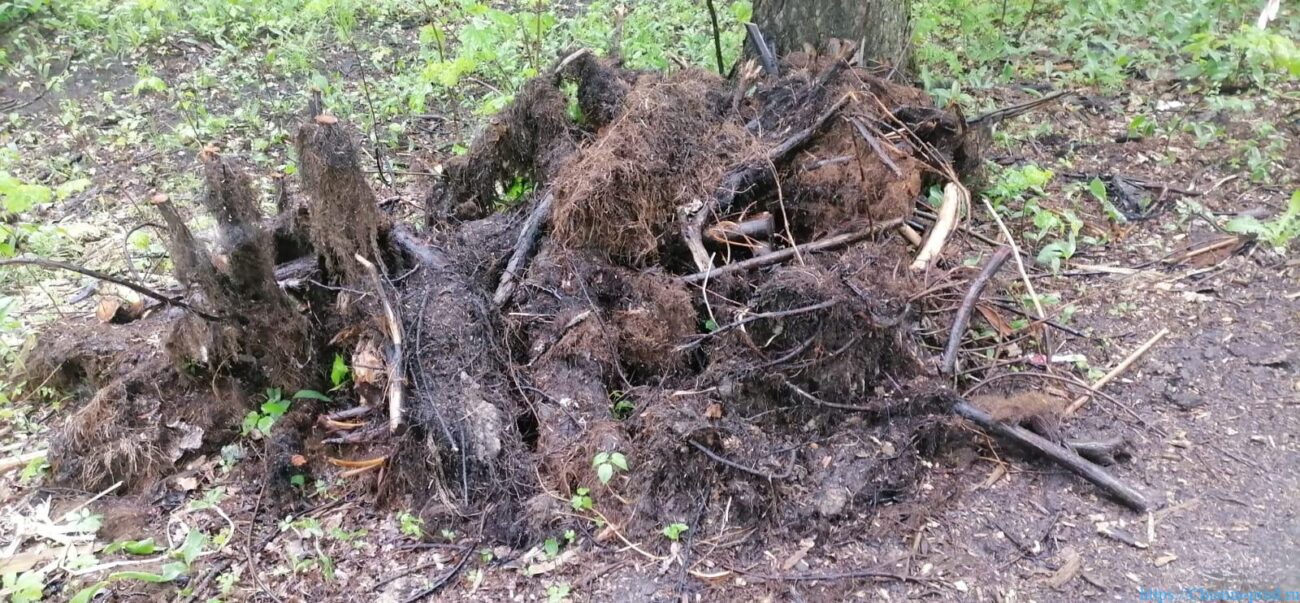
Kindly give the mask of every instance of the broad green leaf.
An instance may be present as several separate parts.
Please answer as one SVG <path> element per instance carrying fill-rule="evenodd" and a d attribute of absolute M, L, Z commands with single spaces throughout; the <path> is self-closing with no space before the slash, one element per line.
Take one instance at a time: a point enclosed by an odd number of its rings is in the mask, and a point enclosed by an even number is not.
<path fill-rule="evenodd" d="M 103 554 L 112 554 L 121 551 L 134 555 L 150 555 L 156 553 L 159 549 L 153 538 L 146 538 L 148 539 L 129 541 L 121 541 L 111 544 L 104 549 Z"/>
<path fill-rule="evenodd" d="M 188 533 L 185 540 L 182 545 L 176 552 L 184 563 L 186 567 L 190 566 L 202 551 L 208 542 L 208 538 L 206 534 L 196 529 L 191 529 Z"/>
<path fill-rule="evenodd" d="M 300 390 L 292 396 L 295 399 L 312 399 L 326 402 L 330 402 L 331 398 L 320 392 L 313 390 Z M 286 411 L 287 409 L 287 402 L 286 404 Z"/>
<path fill-rule="evenodd" d="M 341 354 L 335 354 L 330 377 L 332 384 L 336 387 L 344 383 L 350 374 L 350 370 L 344 358 Z"/>

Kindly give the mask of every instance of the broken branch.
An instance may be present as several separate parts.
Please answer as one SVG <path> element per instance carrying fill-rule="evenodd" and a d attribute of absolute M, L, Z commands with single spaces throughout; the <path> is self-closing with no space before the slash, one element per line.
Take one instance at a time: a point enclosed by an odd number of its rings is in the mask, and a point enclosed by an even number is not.
<path fill-rule="evenodd" d="M 965 203 L 969 194 L 965 188 L 955 182 L 950 182 L 944 187 L 943 201 L 939 209 L 939 215 L 924 245 L 911 266 L 912 270 L 919 271 L 927 269 L 931 261 L 939 255 L 956 224 L 960 209 Z"/>
<path fill-rule="evenodd" d="M 1137 512 L 1145 512 L 1150 505 L 1145 496 L 1136 490 L 1117 479 L 1101 467 L 1085 459 L 1079 455 L 1023 428 L 996 421 L 987 413 L 963 401 L 958 401 L 953 407 L 953 413 L 978 425 L 987 432 L 1036 452 L 1053 461 L 1102 489 Z"/>
<path fill-rule="evenodd" d="M 402 368 L 402 324 L 382 279 L 375 265 L 359 253 L 354 255 L 355 259 L 369 274 L 384 309 L 392 347 L 390 356 L 387 360 L 387 389 L 389 404 L 389 432 L 395 432 L 400 427 L 404 403 L 404 394 Z"/>
<path fill-rule="evenodd" d="M 536 204 L 525 221 L 518 237 L 514 251 L 505 268 L 493 297 L 493 303 L 500 308 L 508 303 L 518 285 L 518 279 L 532 257 L 543 225 L 548 221 L 554 198 L 553 192 L 548 191 Z"/>
<path fill-rule="evenodd" d="M 703 243 L 702 236 L 705 221 L 711 216 L 724 214 L 729 209 L 738 193 L 751 187 L 773 176 L 771 166 L 784 161 L 794 152 L 806 144 L 824 127 L 827 122 L 850 102 L 851 96 L 846 94 L 825 111 L 808 127 L 793 134 L 767 152 L 764 160 L 750 161 L 733 168 L 724 176 L 715 193 L 698 208 L 690 218 L 682 221 L 682 235 L 698 271 L 705 272 L 713 265 Z"/>
<path fill-rule="evenodd" d="M 942 361 L 940 370 L 942 374 L 953 374 L 955 370 L 956 360 L 962 337 L 977 302 L 983 290 L 987 284 L 1010 256 L 1012 252 L 1009 247 L 1001 247 L 994 253 L 980 273 L 973 281 L 958 311 L 950 334 Z"/>

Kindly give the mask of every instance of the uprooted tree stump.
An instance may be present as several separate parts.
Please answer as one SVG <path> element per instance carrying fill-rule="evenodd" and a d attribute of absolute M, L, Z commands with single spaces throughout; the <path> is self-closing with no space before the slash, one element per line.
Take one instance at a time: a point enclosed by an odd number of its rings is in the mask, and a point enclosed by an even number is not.
<path fill-rule="evenodd" d="M 600 518 L 628 532 L 695 518 L 702 504 L 727 504 L 729 522 L 791 524 L 850 516 L 906 495 L 922 473 L 922 459 L 952 433 L 952 398 L 943 395 L 916 324 L 926 301 L 907 239 L 894 235 L 926 185 L 952 180 L 953 165 L 971 162 L 963 119 L 935 108 L 923 92 L 879 78 L 839 56 L 788 55 L 778 79 L 747 65 L 732 82 L 702 71 L 642 74 L 580 50 L 523 87 L 512 105 L 490 123 L 464 156 L 451 160 L 427 199 L 430 245 L 381 211 L 359 165 L 352 133 L 332 115 L 313 115 L 296 137 L 304 198 L 281 204 L 276 233 L 263 223 L 249 179 L 234 161 L 208 149 L 201 157 L 206 183 L 203 205 L 218 221 L 215 247 L 205 246 L 165 198 L 156 205 L 168 228 L 175 275 L 210 318 L 172 306 L 123 327 L 100 325 L 71 343 L 68 328 L 48 331 L 27 375 L 91 395 L 56 436 L 51 459 L 57 478 L 92 489 L 120 479 L 139 489 L 186 457 L 227 443 L 264 388 L 318 388 L 333 351 L 351 358 L 353 402 L 303 402 L 275 432 L 273 462 L 302 453 L 311 463 L 294 471 L 325 471 L 329 462 L 448 526 L 482 517 L 487 537 L 518 543 L 570 521 L 584 494 L 599 501 Z M 521 208 L 497 212 L 503 187 L 522 178 L 536 190 Z M 583 121 L 569 119 L 562 85 L 575 82 Z M 311 272 L 314 279 L 277 277 L 290 270 Z M 592 464 L 616 451 L 626 463 Z"/>

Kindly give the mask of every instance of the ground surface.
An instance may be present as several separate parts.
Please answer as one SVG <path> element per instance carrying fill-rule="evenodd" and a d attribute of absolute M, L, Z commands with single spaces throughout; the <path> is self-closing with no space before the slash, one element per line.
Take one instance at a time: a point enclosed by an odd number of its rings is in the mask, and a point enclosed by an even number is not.
<path fill-rule="evenodd" d="M 1179 257 L 1229 235 L 1219 229 L 1237 213 L 1280 216 L 1297 186 L 1300 128 L 1295 82 L 1275 79 L 1228 94 L 1158 69 L 1092 73 L 1097 57 L 1079 50 L 1027 44 L 1006 49 L 1017 63 L 1011 76 L 955 78 L 939 67 L 954 44 L 921 49 L 935 95 L 993 108 L 1028 98 L 1025 81 L 1077 87 L 1084 94 L 1000 126 L 988 155 L 986 194 L 1003 209 L 1032 259 L 1051 243 L 1075 241 L 1056 276 L 1040 263 L 1035 281 L 1053 316 L 1088 337 L 1052 333 L 1056 354 L 1081 354 L 1087 361 L 1054 367 L 1093 381 L 1163 328 L 1170 333 L 1105 390 L 1142 420 L 1104 400 L 1093 399 L 1061 427 L 1069 437 L 1126 436 L 1134 452 L 1113 471 L 1162 502 L 1150 516 L 1134 515 L 1058 467 L 993 446 L 973 431 L 935 455 L 914 492 L 861 513 L 851 533 L 832 524 L 781 539 L 758 540 L 745 525 L 680 540 L 630 543 L 594 528 L 524 550 L 500 548 L 373 504 L 373 493 L 328 476 L 298 495 L 264 491 L 255 441 L 198 460 L 148 493 L 101 498 L 85 507 L 100 519 L 98 533 L 81 523 L 88 494 L 42 482 L 39 460 L 2 476 L 4 593 L 17 601 L 30 585 L 59 601 L 117 569 L 160 572 L 168 549 L 197 553 L 184 577 L 162 585 L 131 575 L 114 582 L 102 600 L 155 600 L 195 591 L 224 600 L 304 600 L 352 600 L 359 594 L 397 602 L 444 580 L 439 600 L 791 600 L 895 599 L 1049 601 L 1094 598 L 1135 601 L 1144 591 L 1225 590 L 1300 589 L 1300 260 L 1265 242 Z M 279 60 L 195 35 L 171 34 L 133 54 L 94 53 L 65 40 L 43 46 L 11 40 L 0 98 L 17 101 L 0 138 L 19 158 L 0 167 L 28 182 L 58 186 L 86 179 L 24 215 L 25 252 L 72 259 L 165 285 L 158 237 L 128 238 L 128 230 L 147 219 L 137 202 L 160 189 L 182 198 L 197 187 L 191 166 L 199 142 L 217 141 L 251 156 L 267 176 L 291 164 L 283 143 L 311 69 L 276 71 L 291 49 L 278 46 Z M 417 38 L 430 16 L 383 8 L 359 21 L 360 53 L 305 35 L 290 36 L 330 78 L 326 97 L 367 122 L 356 56 L 370 55 L 380 117 L 396 185 L 382 190 L 415 206 L 428 170 L 468 137 L 478 100 L 510 82 L 475 71 L 460 97 L 430 94 L 428 106 L 412 107 L 394 77 L 414 65 L 393 57 L 432 51 Z M 6 274 L 6 338 L 16 344 L 40 321 L 92 312 L 94 301 L 66 301 L 89 282 L 59 274 Z M 47 432 L 76 402 L 50 392 L 11 396 L 0 428 L 5 456 L 41 449 Z M 1153 217 L 1119 223 L 1086 188 L 1093 177 L 1119 173 L 1185 191 L 1152 190 Z M 159 545 L 144 557 L 101 550 L 108 543 L 147 538 Z M 1207 3 L 1187 12 L 1218 14 L 1230 32 L 1243 13 Z M 1077 16 L 1066 4 L 1047 9 L 1068 39 Z M 634 30 L 625 38 L 672 34 L 683 48 L 708 40 L 674 31 Z M 1035 186 L 1019 184 L 1028 165 L 1056 172 Z M 1033 352 L 1002 341 L 994 358 L 1015 360 Z M 987 244 L 959 236 L 960 254 L 987 254 Z M 994 238 L 998 232 L 977 209 L 970 228 Z M 74 58 L 35 70 L 40 51 Z M 151 74 L 170 84 L 162 93 L 138 87 Z M 209 536 L 203 547 L 182 544 L 194 529 Z M 1059 389 L 1053 382 L 1020 377 L 1027 387 Z M 1295 18 L 1284 13 L 1280 31 L 1295 31 Z M 977 39 L 964 41 L 969 54 L 985 50 Z M 892 443 L 863 441 L 864 449 L 883 450 Z M 582 8 L 555 7 L 556 14 L 582 15 Z M 993 324 L 975 321 L 993 343 Z M 58 72 L 62 85 L 39 94 Z M 1073 238 L 1067 215 L 1082 223 Z"/>

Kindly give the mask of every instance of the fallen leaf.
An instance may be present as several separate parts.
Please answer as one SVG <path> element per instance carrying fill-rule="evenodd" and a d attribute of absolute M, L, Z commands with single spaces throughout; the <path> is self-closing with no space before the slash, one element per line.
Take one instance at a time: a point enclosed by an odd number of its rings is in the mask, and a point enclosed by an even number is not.
<path fill-rule="evenodd" d="M 1162 567 L 1178 559 L 1177 555 L 1170 553 L 1161 556 L 1154 560 L 1154 565 L 1157 567 Z"/>
<path fill-rule="evenodd" d="M 183 491 L 192 491 L 198 488 L 198 479 L 194 477 L 181 477 L 174 480 L 178 488 Z"/>
<path fill-rule="evenodd" d="M 1078 574 L 1082 566 L 1081 556 L 1072 548 L 1067 547 L 1061 554 L 1062 562 L 1060 566 L 1053 575 L 1046 579 L 1045 583 L 1053 589 L 1058 589 L 1074 579 Z"/>
<path fill-rule="evenodd" d="M 984 318 L 1002 337 L 1006 337 L 1014 333 L 1014 330 L 1000 314 L 993 308 L 984 304 L 978 304 L 976 308 Z"/>
<path fill-rule="evenodd" d="M 713 420 L 720 419 L 723 415 L 723 410 L 721 405 L 717 403 L 711 403 L 706 409 L 704 413 L 704 418 Z"/>
<path fill-rule="evenodd" d="M 366 340 L 356 347 L 352 360 L 352 370 L 354 385 L 361 386 L 380 383 L 386 374 L 386 364 L 375 343 L 371 340 Z"/>
<path fill-rule="evenodd" d="M 306 457 L 300 454 L 296 454 L 292 456 L 290 461 L 293 466 L 298 467 L 302 467 L 308 463 Z"/>
<path fill-rule="evenodd" d="M 1007 475 L 1007 470 L 1003 464 L 1000 463 L 995 465 L 993 469 L 985 480 L 977 489 L 987 489 L 1003 479 Z"/>

